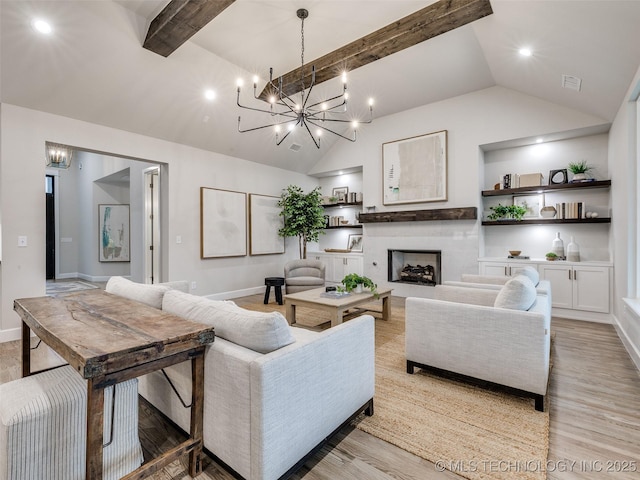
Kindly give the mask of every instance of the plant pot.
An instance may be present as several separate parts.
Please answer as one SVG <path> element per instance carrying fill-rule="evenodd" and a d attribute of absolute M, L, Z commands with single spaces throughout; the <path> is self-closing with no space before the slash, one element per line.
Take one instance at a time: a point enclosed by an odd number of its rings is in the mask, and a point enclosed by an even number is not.
<path fill-rule="evenodd" d="M 362 293 L 363 291 L 363 285 L 361 284 L 357 284 L 357 285 L 353 291 L 355 292 L 353 293 Z"/>
<path fill-rule="evenodd" d="M 586 174 L 587 173 L 577 173 L 573 175 L 573 181 L 582 181 L 587 179 L 588 178 Z"/>

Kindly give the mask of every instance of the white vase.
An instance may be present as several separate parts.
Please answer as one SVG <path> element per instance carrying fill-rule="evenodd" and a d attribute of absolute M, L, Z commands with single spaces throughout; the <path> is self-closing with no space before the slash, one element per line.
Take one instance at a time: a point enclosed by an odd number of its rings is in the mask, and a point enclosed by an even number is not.
<path fill-rule="evenodd" d="M 556 254 L 558 257 L 563 258 L 565 257 L 564 250 L 564 245 L 563 241 L 560 237 L 560 232 L 557 232 L 556 237 L 553 241 L 552 244 L 552 252 Z"/>
<path fill-rule="evenodd" d="M 363 285 L 361 284 L 357 284 L 354 290 L 354 293 L 362 293 L 363 291 Z"/>
<path fill-rule="evenodd" d="M 572 236 L 570 240 L 570 242 L 567 246 L 567 260 L 570 261 L 575 262 L 579 262 L 580 260 L 579 245 L 574 241 L 574 237 Z"/>

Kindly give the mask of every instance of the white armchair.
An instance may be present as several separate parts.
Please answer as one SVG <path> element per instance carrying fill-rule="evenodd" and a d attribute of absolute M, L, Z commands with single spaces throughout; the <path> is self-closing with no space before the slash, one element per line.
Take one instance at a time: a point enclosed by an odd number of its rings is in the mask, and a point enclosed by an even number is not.
<path fill-rule="evenodd" d="M 284 268 L 284 275 L 287 294 L 295 293 L 324 286 L 325 282 L 325 264 L 318 260 L 312 260 L 303 259 L 299 260 L 294 260 L 287 263 Z"/>

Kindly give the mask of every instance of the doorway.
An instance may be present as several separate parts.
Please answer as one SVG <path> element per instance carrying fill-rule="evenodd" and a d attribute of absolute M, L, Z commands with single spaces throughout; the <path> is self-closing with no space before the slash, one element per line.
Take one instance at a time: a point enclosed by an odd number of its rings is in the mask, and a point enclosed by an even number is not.
<path fill-rule="evenodd" d="M 161 256 L 160 243 L 160 186 L 159 179 L 160 167 L 152 167 L 144 171 L 144 222 L 145 274 L 144 283 L 153 284 L 161 280 L 160 264 L 161 266 L 160 257 Z"/>
<path fill-rule="evenodd" d="M 56 256 L 55 233 L 55 184 L 53 175 L 46 175 L 45 180 L 46 216 L 46 279 L 51 280 L 55 279 L 55 266 Z"/>

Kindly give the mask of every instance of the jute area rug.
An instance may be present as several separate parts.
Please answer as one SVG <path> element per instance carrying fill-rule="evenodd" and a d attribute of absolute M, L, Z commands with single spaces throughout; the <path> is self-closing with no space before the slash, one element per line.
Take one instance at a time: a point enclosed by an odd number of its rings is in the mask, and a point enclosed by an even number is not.
<path fill-rule="evenodd" d="M 392 304 L 392 320 L 387 322 L 376 318 L 376 388 L 374 400 L 374 413 L 372 417 L 360 416 L 353 422 L 357 428 L 434 463 L 437 470 L 448 469 L 468 479 L 544 479 L 549 443 L 549 413 L 535 411 L 533 400 L 444 378 L 417 370 L 413 375 L 407 374 L 404 352 L 404 303 L 399 299 Z M 306 308 L 298 310 L 298 317 L 303 325 L 316 328 L 327 328 L 321 313 Z M 242 307 L 265 311 L 277 309 L 284 313 L 284 308 L 276 305 L 253 304 Z"/>

